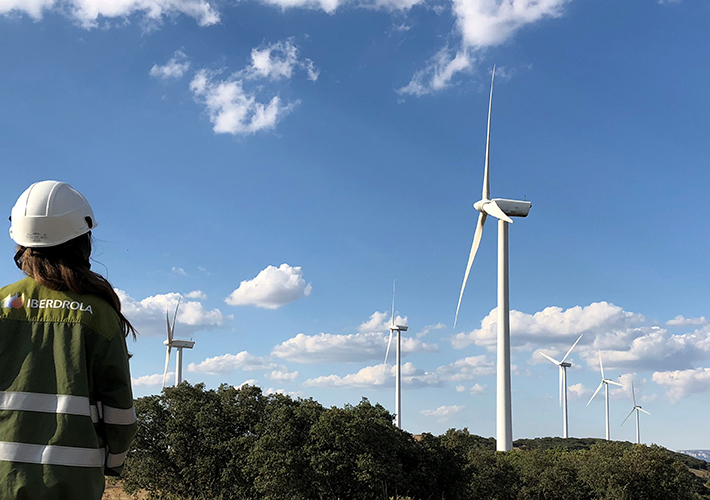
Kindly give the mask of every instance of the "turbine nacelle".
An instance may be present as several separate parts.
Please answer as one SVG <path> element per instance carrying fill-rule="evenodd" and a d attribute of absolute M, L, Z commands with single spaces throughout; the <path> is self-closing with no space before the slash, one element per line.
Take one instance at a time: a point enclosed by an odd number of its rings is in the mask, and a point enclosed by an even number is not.
<path fill-rule="evenodd" d="M 195 342 L 190 340 L 178 340 L 174 339 L 170 341 L 167 340 L 163 341 L 164 345 L 174 348 L 186 348 L 190 349 L 194 347 Z"/>
<path fill-rule="evenodd" d="M 397 325 L 392 324 L 388 327 L 392 331 L 406 331 L 408 330 L 408 326 L 401 325 Z"/>
<path fill-rule="evenodd" d="M 527 201 L 495 198 L 497 199 L 486 200 L 484 199 L 477 201 L 473 206 L 477 211 L 501 218 L 496 215 L 495 210 L 490 204 L 496 205 L 502 213 L 509 217 L 526 217 L 529 213 L 532 203 Z"/>

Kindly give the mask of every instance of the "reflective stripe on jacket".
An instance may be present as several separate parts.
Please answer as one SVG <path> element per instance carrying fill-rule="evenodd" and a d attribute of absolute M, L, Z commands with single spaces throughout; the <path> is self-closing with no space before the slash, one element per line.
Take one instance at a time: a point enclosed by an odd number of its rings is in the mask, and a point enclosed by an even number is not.
<path fill-rule="evenodd" d="M 104 475 L 119 475 L 136 428 L 126 344 L 117 315 L 111 306 L 98 297 L 53 291 L 38 284 L 30 277 L 0 289 L 0 499 L 101 499 L 104 487 Z"/>

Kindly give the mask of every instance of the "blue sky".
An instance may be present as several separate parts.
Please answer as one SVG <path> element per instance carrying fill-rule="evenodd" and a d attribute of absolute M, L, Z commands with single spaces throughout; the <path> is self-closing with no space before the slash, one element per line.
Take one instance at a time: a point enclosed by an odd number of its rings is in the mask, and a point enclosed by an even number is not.
<path fill-rule="evenodd" d="M 124 309 L 142 335 L 130 346 L 136 396 L 159 392 L 164 360 L 165 310 L 183 300 L 175 335 L 197 341 L 194 349 L 185 353 L 184 374 L 191 383 L 257 383 L 266 391 L 281 391 L 339 406 L 367 397 L 394 410 L 394 379 L 383 363 L 393 280 L 397 279 L 397 314 L 408 320 L 402 426 L 412 432 L 442 432 L 456 426 L 487 437 L 495 434 L 494 313 L 496 294 L 496 227 L 488 221 L 454 331 L 452 322 L 477 216 L 472 204 L 479 199 L 482 181 L 490 71 L 496 63 L 491 152 L 492 196 L 532 200 L 531 214 L 510 227 L 514 438 L 561 435 L 556 368 L 536 351 L 561 356 L 582 332 L 584 336 L 570 358 L 570 434 L 582 437 L 604 436 L 603 398 L 584 406 L 599 382 L 598 354 L 601 350 L 607 373 L 627 386 L 611 394 L 612 439 L 634 440 L 633 422 L 618 426 L 631 409 L 630 380 L 649 415 L 641 416 L 641 439 L 676 449 L 710 448 L 704 414 L 710 402 L 710 337 L 707 260 L 710 209 L 706 204 L 710 65 L 707 56 L 710 3 L 703 1 L 521 0 L 353 0 L 183 1 L 0 0 L 0 157 L 6 173 L 0 194 L 8 214 L 17 197 L 30 183 L 48 178 L 67 181 L 88 197 L 98 218 L 94 269 L 106 274 L 123 297 Z M 7 283 L 20 278 L 12 262 L 13 242 L 5 238 L 0 276 Z"/>

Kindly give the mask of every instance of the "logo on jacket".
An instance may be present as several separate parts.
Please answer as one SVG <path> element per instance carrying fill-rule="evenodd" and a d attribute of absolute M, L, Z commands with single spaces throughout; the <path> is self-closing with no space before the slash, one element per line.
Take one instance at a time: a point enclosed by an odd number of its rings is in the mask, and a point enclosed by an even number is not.
<path fill-rule="evenodd" d="M 24 295 L 13 294 L 15 295 L 8 295 L 3 301 L 3 308 L 8 308 L 19 309 L 24 306 Z"/>

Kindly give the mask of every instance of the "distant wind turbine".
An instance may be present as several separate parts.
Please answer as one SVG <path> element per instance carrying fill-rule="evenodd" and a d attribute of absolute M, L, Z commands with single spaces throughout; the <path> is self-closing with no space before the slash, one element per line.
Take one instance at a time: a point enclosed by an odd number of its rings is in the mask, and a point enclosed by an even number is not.
<path fill-rule="evenodd" d="M 563 438 L 568 438 L 568 421 L 567 398 L 567 384 L 566 369 L 572 365 L 565 361 L 579 341 L 580 341 L 583 335 L 582 333 L 562 359 L 560 362 L 542 352 L 539 353 L 559 367 L 559 397 L 560 405 L 563 409 Z"/>
<path fill-rule="evenodd" d="M 458 302 L 454 323 L 455 328 L 462 299 L 471 268 L 481 240 L 485 220 L 489 214 L 498 219 L 498 268 L 497 341 L 497 397 L 496 438 L 498 451 L 507 451 L 512 449 L 512 422 L 510 368 L 509 296 L 508 241 L 508 224 L 512 223 L 511 217 L 527 217 L 532 204 L 526 201 L 490 198 L 489 166 L 492 98 L 495 66 L 492 73 L 488 115 L 487 139 L 482 198 L 474 204 L 474 208 L 480 212 Z"/>
<path fill-rule="evenodd" d="M 176 362 L 175 385 L 179 385 L 182 381 L 182 350 L 185 348 L 189 349 L 193 348 L 195 342 L 190 340 L 182 340 L 174 339 L 174 330 L 180 302 L 179 298 L 174 314 L 172 325 L 169 319 L 169 314 L 166 309 L 167 333 L 167 339 L 163 343 L 167 346 L 165 366 L 163 381 L 163 388 L 165 387 L 166 383 L 170 359 L 171 348 L 176 348 Z"/>
<path fill-rule="evenodd" d="M 639 416 L 639 412 L 643 412 L 649 415 L 652 415 L 648 411 L 644 410 L 641 406 L 636 403 L 633 381 L 631 382 L 632 396 L 634 406 L 630 413 L 624 420 L 621 425 L 623 425 L 634 412 L 636 412 L 636 440 L 637 444 L 640 444 L 640 437 Z"/>
<path fill-rule="evenodd" d="M 387 361 L 393 337 L 393 333 L 397 331 L 396 356 L 396 376 L 395 399 L 396 426 L 401 429 L 401 344 L 401 332 L 409 330 L 407 325 L 395 325 L 395 282 L 393 282 L 393 289 L 392 310 L 390 326 L 389 325 L 390 334 L 384 362 L 386 369 L 387 365 Z"/>
<path fill-rule="evenodd" d="M 602 378 L 600 384 L 592 396 L 586 406 L 588 406 L 603 386 L 605 387 L 606 407 L 606 440 L 610 440 L 609 412 L 609 390 L 608 385 L 613 384 L 618 386 L 623 387 L 623 385 L 610 379 L 606 379 L 604 376 L 604 373 L 601 355 L 601 350 L 599 354 L 601 376 Z"/>

